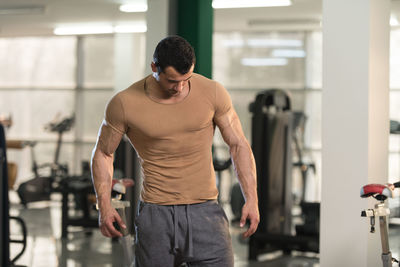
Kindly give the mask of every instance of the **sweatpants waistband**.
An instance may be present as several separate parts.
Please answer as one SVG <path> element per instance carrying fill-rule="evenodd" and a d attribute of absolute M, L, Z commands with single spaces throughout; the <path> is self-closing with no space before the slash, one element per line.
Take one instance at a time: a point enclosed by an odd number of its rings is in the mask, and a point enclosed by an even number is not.
<path fill-rule="evenodd" d="M 151 205 L 165 207 L 183 206 L 200 206 L 214 204 L 218 203 L 218 201 L 216 200 L 207 200 L 203 202 L 188 204 L 181 204 L 165 205 L 153 203 L 147 202 L 143 202 L 145 201 L 140 200 L 139 205 Z"/>

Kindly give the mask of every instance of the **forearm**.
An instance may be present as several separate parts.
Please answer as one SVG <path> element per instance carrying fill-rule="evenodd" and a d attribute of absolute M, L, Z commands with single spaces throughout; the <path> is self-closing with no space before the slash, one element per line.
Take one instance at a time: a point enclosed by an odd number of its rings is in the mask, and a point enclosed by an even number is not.
<path fill-rule="evenodd" d="M 96 194 L 99 209 L 102 209 L 104 207 L 109 207 L 111 199 L 111 190 L 113 170 L 113 154 L 107 154 L 103 152 L 96 147 L 93 154 L 91 168 L 92 166 L 92 178 Z"/>
<path fill-rule="evenodd" d="M 246 202 L 248 201 L 258 203 L 257 187 L 256 170 L 255 162 L 250 146 L 246 140 L 243 140 L 236 144 L 230 147 L 230 151 L 233 162 L 234 168 L 240 183 Z"/>

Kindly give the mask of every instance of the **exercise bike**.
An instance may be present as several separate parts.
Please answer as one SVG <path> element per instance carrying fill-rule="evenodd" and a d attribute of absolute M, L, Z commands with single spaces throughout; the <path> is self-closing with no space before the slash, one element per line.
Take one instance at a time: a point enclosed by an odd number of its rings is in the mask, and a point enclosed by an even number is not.
<path fill-rule="evenodd" d="M 74 114 L 72 116 L 60 119 L 57 118 L 45 125 L 45 130 L 51 132 L 57 133 L 57 143 L 53 162 L 37 165 L 34 148 L 38 142 L 32 141 L 21 141 L 21 148 L 28 146 L 30 149 L 32 161 L 32 171 L 35 177 L 21 184 L 20 185 L 17 190 L 22 205 L 27 206 L 28 203 L 46 200 L 50 200 L 50 194 L 58 190 L 61 182 L 68 174 L 68 169 L 67 165 L 61 164 L 59 162 L 63 134 L 71 129 L 74 123 Z M 49 171 L 49 175 L 42 175 L 41 170 Z"/>
<path fill-rule="evenodd" d="M 393 266 L 393 262 L 398 264 L 395 266 L 400 266 L 398 260 L 392 257 L 392 254 L 389 247 L 388 231 L 387 218 L 390 214 L 390 210 L 385 205 L 385 200 L 388 198 L 393 198 L 393 190 L 400 187 L 400 182 L 396 182 L 398 183 L 384 185 L 380 184 L 370 184 L 366 185 L 361 188 L 360 197 L 365 198 L 372 197 L 379 201 L 378 202 L 373 209 L 369 209 L 361 211 L 361 217 L 370 217 L 370 232 L 373 233 L 375 232 L 375 218 L 379 216 L 379 223 L 381 240 L 382 250 L 382 257 L 383 267 L 389 267 Z"/>

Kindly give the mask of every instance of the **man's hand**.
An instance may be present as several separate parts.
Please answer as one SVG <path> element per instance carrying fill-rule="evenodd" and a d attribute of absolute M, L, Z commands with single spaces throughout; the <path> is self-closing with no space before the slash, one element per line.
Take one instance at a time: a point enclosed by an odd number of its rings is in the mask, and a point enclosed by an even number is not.
<path fill-rule="evenodd" d="M 258 206 L 257 202 L 253 202 L 247 201 L 244 205 L 242 209 L 242 215 L 240 221 L 240 227 L 244 227 L 245 223 L 246 225 L 246 220 L 250 220 L 250 226 L 247 230 L 247 231 L 243 233 L 243 237 L 246 238 L 252 235 L 257 229 L 260 220 Z"/>
<path fill-rule="evenodd" d="M 99 226 L 102 234 L 107 237 L 122 237 L 122 233 L 117 230 L 112 223 L 117 222 L 121 228 L 126 228 L 126 226 L 123 222 L 117 211 L 112 207 L 106 207 L 108 208 L 99 210 Z"/>

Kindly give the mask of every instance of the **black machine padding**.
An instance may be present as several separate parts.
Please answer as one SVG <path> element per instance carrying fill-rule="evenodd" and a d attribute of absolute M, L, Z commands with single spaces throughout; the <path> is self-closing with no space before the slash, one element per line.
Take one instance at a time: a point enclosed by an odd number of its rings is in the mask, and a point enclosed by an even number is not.
<path fill-rule="evenodd" d="M 5 134 L 3 126 L 0 123 L 0 191 L 0 245 L 0 266 L 9 266 L 9 219 L 9 207 L 8 184 L 7 166 L 6 149 L 6 145 Z"/>

